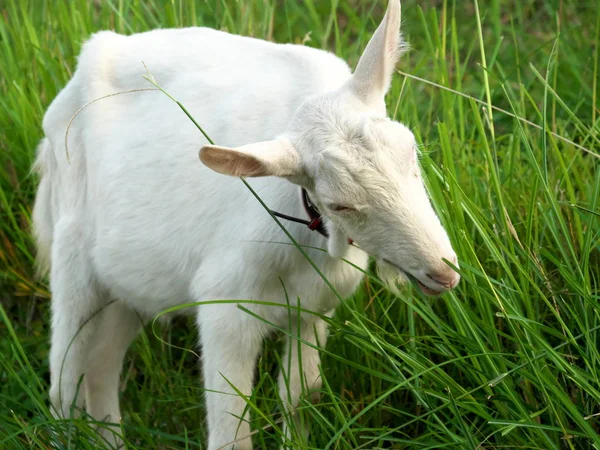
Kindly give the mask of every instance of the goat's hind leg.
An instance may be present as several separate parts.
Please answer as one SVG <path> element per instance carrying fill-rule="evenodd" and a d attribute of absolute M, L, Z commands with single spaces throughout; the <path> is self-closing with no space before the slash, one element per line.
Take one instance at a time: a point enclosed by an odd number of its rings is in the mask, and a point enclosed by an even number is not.
<path fill-rule="evenodd" d="M 142 326 L 142 322 L 136 312 L 118 300 L 106 306 L 98 315 L 97 321 L 87 360 L 87 369 L 84 379 L 86 397 L 86 410 L 95 419 L 102 422 L 119 424 L 121 419 L 118 394 L 119 379 L 122 369 L 124 356 L 128 348 L 137 335 Z M 98 431 L 108 443 L 119 445 L 118 428 L 102 426 Z"/>
<path fill-rule="evenodd" d="M 98 286 L 88 254 L 82 229 L 76 225 L 63 223 L 55 229 L 52 258 L 51 279 L 52 301 L 52 342 L 50 356 L 51 383 L 50 394 L 53 412 L 58 417 L 77 417 L 86 399 L 88 410 L 96 420 L 115 421 L 119 419 L 118 394 L 118 379 L 124 353 L 139 330 L 139 320 L 134 312 L 117 302 L 111 302 Z M 118 444 L 120 440 L 105 428 L 100 432 L 112 444 Z"/>
<path fill-rule="evenodd" d="M 52 264 L 50 277 L 52 296 L 52 339 L 50 355 L 51 386 L 50 395 L 54 414 L 60 417 L 68 417 L 77 416 L 84 403 L 84 391 L 79 382 L 86 370 L 87 355 L 97 322 L 96 317 L 106 301 L 100 293 L 85 248 L 85 240 L 81 227 L 63 222 L 58 224 L 55 230 L 52 252 Z"/>

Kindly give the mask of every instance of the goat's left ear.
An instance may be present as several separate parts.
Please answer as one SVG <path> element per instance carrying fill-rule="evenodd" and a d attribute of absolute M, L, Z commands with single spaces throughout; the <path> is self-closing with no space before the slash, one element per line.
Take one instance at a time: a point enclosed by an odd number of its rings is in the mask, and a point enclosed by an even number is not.
<path fill-rule="evenodd" d="M 375 106 L 380 106 L 390 86 L 393 73 L 397 62 L 402 52 L 404 45 L 400 32 L 401 11 L 400 0 L 389 0 L 387 11 L 382 21 L 369 42 L 360 59 L 350 83 L 351 88 L 354 92 L 364 103 Z"/>
<path fill-rule="evenodd" d="M 207 145 L 201 148 L 199 155 L 200 159 L 206 166 L 215 171 L 222 174 L 239 177 L 257 177 L 268 176 L 291 177 L 299 175 L 301 170 L 300 158 L 293 146 L 290 142 L 284 139 L 269 140 L 234 148 L 229 148 L 212 145 Z"/>

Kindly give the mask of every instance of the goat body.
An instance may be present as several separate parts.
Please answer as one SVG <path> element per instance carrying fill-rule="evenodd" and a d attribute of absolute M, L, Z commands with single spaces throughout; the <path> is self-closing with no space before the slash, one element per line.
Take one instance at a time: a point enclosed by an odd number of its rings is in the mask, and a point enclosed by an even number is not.
<path fill-rule="evenodd" d="M 283 232 L 240 180 L 219 175 L 198 162 L 198 150 L 205 139 L 174 102 L 159 91 L 142 91 L 106 98 L 84 109 L 73 121 L 66 150 L 65 133 L 71 116 L 86 103 L 112 93 L 147 88 L 142 60 L 165 90 L 180 100 L 215 141 L 232 147 L 282 134 L 298 105 L 308 97 L 342 86 L 350 74 L 347 64 L 328 52 L 292 45 L 281 45 L 203 28 L 176 30 L 158 30 L 127 37 L 108 32 L 100 32 L 84 45 L 75 75 L 50 106 L 43 123 L 46 138 L 41 144 L 37 164 L 43 173 L 34 218 L 44 258 L 50 261 L 53 299 L 53 369 L 67 359 L 62 375 L 53 372 L 53 405 L 67 413 L 80 377 L 84 372 L 87 400 L 96 418 L 120 419 L 116 390 L 122 362 L 112 355 L 123 354 L 140 327 L 136 312 L 148 319 L 165 309 L 186 303 L 219 299 L 260 300 L 286 304 L 285 286 L 288 299 L 302 298 L 302 308 L 328 314 L 337 304 L 335 295 L 305 259 L 288 241 Z M 204 346 L 205 371 L 212 370 L 212 387 L 231 393 L 226 381 L 217 374 L 232 361 L 244 361 L 245 379 L 237 387 L 248 394 L 252 366 L 268 327 L 231 304 L 200 306 L 197 314 Z M 267 177 L 251 181 L 254 189 L 271 208 L 300 217 L 304 215 L 297 187 L 279 178 Z M 351 295 L 361 279 L 360 271 L 317 250 L 307 251 L 342 295 Z M 248 305 L 244 306 L 280 326 L 288 325 L 288 309 Z M 303 245 L 323 247 L 324 238 L 301 225 L 285 224 Z M 362 269 L 367 265 L 366 253 L 352 248 L 349 259 Z M 215 419 L 215 423 L 231 420 L 236 428 L 225 439 L 234 439 L 238 419 L 227 414 Z M 81 332 L 67 353 L 67 345 L 81 327 Z M 306 331 L 312 331 L 314 319 L 306 318 Z M 317 382 L 318 368 L 310 367 L 310 374 Z M 224 394 L 214 404 L 230 403 Z M 83 325 L 98 310 L 98 317 Z"/>

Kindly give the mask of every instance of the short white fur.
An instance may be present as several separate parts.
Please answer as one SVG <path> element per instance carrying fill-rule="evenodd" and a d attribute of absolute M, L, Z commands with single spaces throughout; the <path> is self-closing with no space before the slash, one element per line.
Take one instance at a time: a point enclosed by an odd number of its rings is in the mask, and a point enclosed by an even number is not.
<path fill-rule="evenodd" d="M 204 28 L 152 31 L 127 37 L 110 32 L 98 32 L 83 46 L 75 74 L 48 109 L 43 125 L 46 136 L 39 145 L 36 168 L 41 175 L 33 216 L 40 263 L 49 267 L 52 296 L 51 401 L 57 415 L 69 416 L 72 404 L 85 408 L 96 419 L 119 423 L 118 381 L 125 352 L 145 322 L 166 308 L 196 301 L 231 299 L 286 303 L 286 298 L 299 299 L 303 309 L 331 315 L 339 301 L 295 247 L 281 244 L 286 236 L 241 182 L 225 175 L 253 177 L 249 182 L 271 209 L 304 218 L 298 190 L 303 186 L 324 215 L 330 240 L 295 223 L 284 224 L 343 298 L 353 294 L 363 274 L 342 258 L 365 270 L 370 254 L 397 277 L 412 276 L 426 293 L 439 293 L 455 287 L 460 277 L 442 260 L 457 261 L 448 238 L 433 210 L 421 178 L 414 137 L 406 127 L 387 118 L 384 101 L 401 48 L 399 0 L 390 0 L 386 15 L 365 50 L 353 75 L 345 62 L 327 52 L 296 45 L 281 45 Z M 203 357 L 210 450 L 215 450 L 236 439 L 235 449 L 251 449 L 250 427 L 244 417 L 245 401 L 233 393 L 230 383 L 247 396 L 252 392 L 254 367 L 264 338 L 273 330 L 230 303 L 196 307 Z M 280 375 L 280 394 L 292 414 L 303 392 L 320 389 L 319 352 L 313 347 L 291 345 Z M 219 146 L 209 145 L 173 102 L 157 91 L 119 95 L 94 103 L 76 116 L 69 133 L 69 161 L 64 144 L 67 123 L 79 108 L 100 96 L 145 87 L 143 60 L 163 88 L 181 101 Z M 300 326 L 288 331 L 311 344 L 324 346 L 327 336 L 326 323 L 312 315 L 303 313 Z M 288 327 L 288 309 L 246 304 L 248 309 L 281 327 Z M 83 376 L 82 393 L 76 398 L 78 383 Z M 349 236 L 361 247 L 348 246 Z M 308 247 L 328 247 L 326 253 Z M 119 439 L 104 433 L 118 445 Z"/>

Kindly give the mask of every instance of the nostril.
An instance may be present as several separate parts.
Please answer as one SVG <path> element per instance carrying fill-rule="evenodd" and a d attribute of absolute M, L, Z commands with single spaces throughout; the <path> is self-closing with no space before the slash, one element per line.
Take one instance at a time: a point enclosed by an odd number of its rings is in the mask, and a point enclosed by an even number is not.
<path fill-rule="evenodd" d="M 429 274 L 431 273 L 425 274 L 428 278 L 444 287 L 451 289 L 457 284 L 458 274 L 452 270 L 451 273 L 445 274 L 435 273 Z"/>

